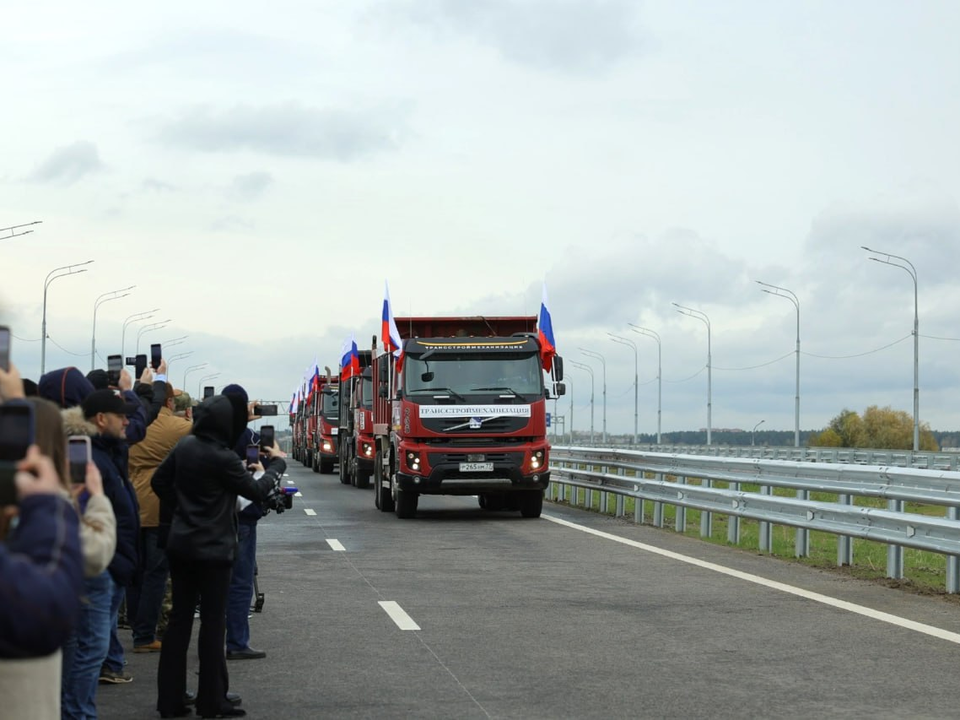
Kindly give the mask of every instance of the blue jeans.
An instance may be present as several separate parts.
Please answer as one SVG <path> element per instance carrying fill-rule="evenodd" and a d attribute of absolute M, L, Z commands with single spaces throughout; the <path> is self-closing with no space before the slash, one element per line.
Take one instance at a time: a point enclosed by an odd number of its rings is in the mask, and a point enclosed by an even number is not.
<path fill-rule="evenodd" d="M 64 675 L 62 689 L 62 717 L 72 720 L 89 720 L 97 717 L 95 699 L 101 667 L 107 654 L 110 640 L 110 611 L 114 585 L 109 572 L 105 571 L 96 577 L 85 579 L 83 585 L 83 600 L 76 628 L 75 648 L 68 673 Z"/>
<path fill-rule="evenodd" d="M 122 672 L 125 662 L 124 651 L 118 637 L 118 621 L 119 609 L 125 595 L 125 587 L 114 583 L 110 607 L 110 628 L 108 652 L 102 667 L 117 673 Z"/>
<path fill-rule="evenodd" d="M 127 608 L 128 620 L 132 628 L 134 646 L 148 645 L 155 640 L 157 626 L 166 589 L 166 583 L 169 573 L 169 567 L 165 551 L 157 547 L 158 529 L 154 527 L 141 529 L 141 550 L 144 573 L 140 587 L 127 589 Z"/>
<path fill-rule="evenodd" d="M 248 619 L 254 587 L 254 574 L 256 563 L 256 523 L 239 522 L 238 547 L 230 584 L 226 617 L 226 647 L 228 651 L 237 651 L 249 647 L 250 636 Z"/>

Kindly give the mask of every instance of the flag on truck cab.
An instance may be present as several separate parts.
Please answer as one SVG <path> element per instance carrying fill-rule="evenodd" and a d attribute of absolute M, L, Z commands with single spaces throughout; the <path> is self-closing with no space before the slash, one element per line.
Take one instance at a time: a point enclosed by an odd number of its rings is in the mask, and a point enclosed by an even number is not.
<path fill-rule="evenodd" d="M 552 325 L 552 320 L 548 305 L 546 286 L 544 282 L 542 292 L 542 299 L 538 323 L 538 336 L 541 348 L 541 357 L 543 369 L 547 372 L 551 372 L 553 358 L 556 354 L 556 345 Z"/>
<path fill-rule="evenodd" d="M 357 345 L 353 334 L 343 342 L 340 366 L 341 379 L 345 380 L 360 374 L 360 365 Z"/>
<path fill-rule="evenodd" d="M 401 355 L 402 343 L 393 312 L 390 300 L 388 285 L 385 280 L 385 295 L 383 303 L 382 316 L 382 342 L 384 347 L 387 352 L 392 352 L 395 357 L 399 359 Z"/>

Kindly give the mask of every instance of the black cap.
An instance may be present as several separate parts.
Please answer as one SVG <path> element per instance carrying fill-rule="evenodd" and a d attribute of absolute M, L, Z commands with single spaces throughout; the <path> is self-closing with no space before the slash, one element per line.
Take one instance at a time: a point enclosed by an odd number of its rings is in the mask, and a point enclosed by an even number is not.
<path fill-rule="evenodd" d="M 107 372 L 102 369 L 94 369 L 89 372 L 86 377 L 94 387 L 96 389 L 109 389 L 109 377 Z"/>
<path fill-rule="evenodd" d="M 127 403 L 124 398 L 113 391 L 108 389 L 101 389 L 90 393 L 82 403 L 82 408 L 85 418 L 89 419 L 99 413 L 114 413 L 120 415 L 128 415 L 135 411 L 137 407 Z"/>

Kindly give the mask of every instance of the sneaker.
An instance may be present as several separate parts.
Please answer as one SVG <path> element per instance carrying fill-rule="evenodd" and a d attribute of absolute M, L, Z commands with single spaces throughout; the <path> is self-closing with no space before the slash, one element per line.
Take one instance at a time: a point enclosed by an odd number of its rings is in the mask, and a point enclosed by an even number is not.
<path fill-rule="evenodd" d="M 162 644 L 159 640 L 155 640 L 150 643 L 139 645 L 134 645 L 133 649 L 135 653 L 149 653 L 160 652 L 162 648 Z"/>
<path fill-rule="evenodd" d="M 100 672 L 99 679 L 99 683 L 120 684 L 130 683 L 133 679 L 133 676 L 128 674 L 123 671 L 115 672 L 106 668 L 102 668 Z"/>

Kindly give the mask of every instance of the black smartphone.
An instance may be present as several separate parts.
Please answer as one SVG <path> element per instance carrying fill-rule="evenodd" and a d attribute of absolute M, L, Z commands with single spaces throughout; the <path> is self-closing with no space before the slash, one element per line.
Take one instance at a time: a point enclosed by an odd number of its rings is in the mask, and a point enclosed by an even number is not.
<path fill-rule="evenodd" d="M 18 496 L 15 481 L 15 464 L 10 462 L 0 461 L 0 507 L 8 505 L 13 505 L 18 504 Z"/>
<path fill-rule="evenodd" d="M 254 405 L 253 411 L 255 415 L 261 416 L 276 416 L 278 413 L 278 406 L 275 404 L 268 404 L 266 405 Z"/>
<path fill-rule="evenodd" d="M 67 454 L 71 483 L 76 484 L 84 484 L 86 479 L 86 472 L 87 464 L 92 460 L 90 436 L 69 436 L 67 444 Z"/>
<path fill-rule="evenodd" d="M 153 370 L 157 370 L 159 368 L 162 358 L 162 351 L 161 344 L 151 344 L 151 366 Z"/>
<path fill-rule="evenodd" d="M 30 445 L 34 443 L 35 431 L 33 409 L 32 405 L 22 402 L 11 401 L 0 405 L 0 461 L 16 462 L 24 458 Z"/>
<path fill-rule="evenodd" d="M 205 386 L 203 389 L 203 398 L 206 399 L 214 396 L 215 392 L 214 386 Z"/>
<path fill-rule="evenodd" d="M 147 366 L 147 354 L 138 354 L 135 358 L 135 380 L 139 380 Z"/>
<path fill-rule="evenodd" d="M 260 446 L 255 444 L 251 444 L 247 446 L 246 453 L 246 459 L 247 465 L 252 465 L 258 463 L 260 459 Z"/>
<path fill-rule="evenodd" d="M 122 355 L 118 354 L 116 355 L 109 355 L 107 359 L 107 364 L 108 384 L 113 387 L 119 386 L 120 377 L 123 366 L 123 359 Z"/>
<path fill-rule="evenodd" d="M 0 326 L 0 370 L 9 371 L 10 361 L 10 343 L 11 333 L 9 328 L 5 326 Z"/>
<path fill-rule="evenodd" d="M 259 442 L 261 448 L 265 448 L 272 447 L 275 442 L 274 426 L 269 425 L 265 425 L 261 427 L 259 432 L 260 436 Z"/>

